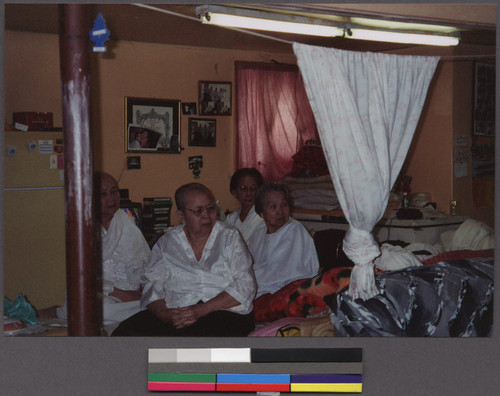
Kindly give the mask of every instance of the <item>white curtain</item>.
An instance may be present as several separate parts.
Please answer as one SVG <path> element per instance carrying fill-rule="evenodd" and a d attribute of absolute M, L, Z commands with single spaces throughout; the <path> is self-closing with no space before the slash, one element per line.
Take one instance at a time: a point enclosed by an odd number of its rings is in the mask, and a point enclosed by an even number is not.
<path fill-rule="evenodd" d="M 422 110 L 428 88 L 439 59 L 434 57 L 390 55 L 375 53 L 364 53 L 317 47 L 295 43 L 293 47 L 316 121 L 331 176 L 341 205 L 349 225 L 343 244 L 345 253 L 355 264 L 351 277 L 349 292 L 352 298 L 369 299 L 378 293 L 374 283 L 373 261 L 381 252 L 371 232 L 383 215 L 387 205 L 389 194 L 404 161 Z"/>

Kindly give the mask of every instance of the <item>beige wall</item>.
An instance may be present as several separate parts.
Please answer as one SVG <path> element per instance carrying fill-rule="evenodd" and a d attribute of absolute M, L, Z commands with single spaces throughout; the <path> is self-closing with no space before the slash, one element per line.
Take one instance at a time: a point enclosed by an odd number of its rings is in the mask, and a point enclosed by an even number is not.
<path fill-rule="evenodd" d="M 453 129 L 452 110 L 452 100 L 451 93 L 453 92 L 452 65 L 448 63 L 439 63 L 433 80 L 429 89 L 429 94 L 418 126 L 405 164 L 406 174 L 412 176 L 412 182 L 411 186 L 412 192 L 425 192 L 430 194 L 432 201 L 437 203 L 438 210 L 447 211 L 452 192 L 452 135 Z"/>
<path fill-rule="evenodd" d="M 181 142 L 185 149 L 181 154 L 141 154 L 142 170 L 124 170 L 127 155 L 124 149 L 124 96 L 173 99 L 189 102 L 197 102 L 198 80 L 234 81 L 234 60 L 265 61 L 273 59 L 286 63 L 296 62 L 293 54 L 284 54 L 207 49 L 132 42 L 116 42 L 105 55 L 93 55 L 93 74 L 95 167 L 117 176 L 122 175 L 120 182 L 122 188 L 129 188 L 132 200 L 139 201 L 148 196 L 172 196 L 178 185 L 195 180 L 188 166 L 188 156 L 203 155 L 204 163 L 199 181 L 212 188 L 224 209 L 234 209 L 236 204 L 228 189 L 229 178 L 234 170 L 234 117 L 217 117 L 217 148 L 191 147 L 187 145 L 188 116 L 181 116 Z M 413 179 L 412 186 L 413 192 L 429 192 L 440 210 L 448 211 L 450 199 L 458 199 L 462 214 L 474 215 L 492 224 L 493 208 L 474 208 L 472 204 L 470 171 L 469 177 L 456 179 L 453 174 L 453 135 L 465 135 L 470 137 L 472 92 L 472 61 L 455 62 L 444 61 L 439 63 L 428 97 L 405 167 Z M 6 31 L 5 39 L 5 119 L 10 122 L 12 111 L 53 111 L 55 125 L 62 126 L 57 36 Z M 491 48 L 476 47 L 474 53 L 490 52 Z M 433 50 L 424 49 L 428 55 Z M 449 55 L 456 54 L 451 49 Z"/>
<path fill-rule="evenodd" d="M 97 156 L 97 165 L 115 175 L 119 175 L 126 160 L 124 149 L 124 96 L 132 96 L 154 98 L 178 99 L 184 102 L 198 102 L 198 80 L 223 81 L 234 81 L 234 60 L 255 60 L 277 58 L 281 61 L 290 62 L 294 60 L 291 56 L 237 51 L 224 51 L 187 47 L 178 47 L 130 42 L 120 42 L 114 50 L 112 58 L 101 57 L 97 76 L 100 88 L 100 125 L 95 129 L 101 131 L 101 138 L 97 140 L 101 146 Z M 123 188 L 129 188 L 133 200 L 141 201 L 143 197 L 164 196 L 173 196 L 176 189 L 181 185 L 187 182 L 195 181 L 192 171 L 188 167 L 188 156 L 203 155 L 203 167 L 198 181 L 212 189 L 224 209 L 234 209 L 236 203 L 229 192 L 229 181 L 234 169 L 235 146 L 234 133 L 234 116 L 209 117 L 197 116 L 204 118 L 212 118 L 216 120 L 216 148 L 188 147 L 187 132 L 189 116 L 181 115 L 181 142 L 185 149 L 179 154 L 151 154 L 141 155 L 142 170 L 125 170 L 120 183 Z M 234 105 L 234 84 L 233 86 L 233 107 Z M 176 221 L 176 215 L 171 220 Z"/>
<path fill-rule="evenodd" d="M 290 54 L 220 50 L 171 46 L 133 42 L 116 42 L 106 55 L 93 55 L 92 93 L 97 105 L 93 108 L 95 159 L 95 167 L 119 177 L 125 165 L 127 154 L 124 149 L 124 96 L 169 99 L 177 99 L 183 102 L 197 102 L 199 80 L 234 81 L 234 64 L 235 60 L 252 61 L 268 61 L 272 59 L 285 63 L 295 63 L 295 57 Z M 187 136 L 188 116 L 181 115 L 181 144 L 186 148 L 179 154 L 141 154 L 141 170 L 124 170 L 120 182 L 121 188 L 129 188 L 132 200 L 141 202 L 144 197 L 163 196 L 173 196 L 177 187 L 187 182 L 198 181 L 212 189 L 224 209 L 235 209 L 236 202 L 229 192 L 229 179 L 234 170 L 235 141 L 234 136 L 234 116 L 213 117 L 217 123 L 216 148 L 188 147 Z M 6 65 L 5 70 L 5 119 L 10 122 L 13 111 L 53 111 L 55 126 L 62 126 L 57 36 L 6 31 L 5 40 Z M 203 155 L 204 163 L 199 180 L 195 180 L 192 173 L 188 168 L 188 156 Z M 19 48 L 23 48 L 21 60 L 18 56 Z M 178 221 L 174 213 L 172 222 Z"/>
<path fill-rule="evenodd" d="M 175 99 L 185 102 L 197 102 L 199 80 L 234 81 L 234 61 L 268 61 L 272 59 L 285 63 L 295 63 L 295 57 L 291 54 L 219 50 L 128 42 L 113 43 L 107 54 L 92 55 L 93 123 L 95 154 L 95 168 L 106 171 L 118 177 L 122 174 L 120 184 L 122 188 L 129 188 L 132 200 L 141 202 L 144 197 L 172 196 L 179 185 L 195 180 L 188 166 L 188 156 L 203 155 L 204 163 L 199 181 L 210 187 L 225 209 L 235 209 L 236 202 L 229 192 L 229 179 L 234 170 L 235 147 L 234 130 L 234 116 L 214 117 L 217 122 L 217 144 L 216 148 L 188 147 L 187 142 L 188 116 L 181 116 L 181 143 L 186 149 L 179 154 L 141 154 L 142 170 L 124 170 L 127 155 L 124 149 L 124 96 Z M 456 180 L 453 174 L 453 135 L 471 135 L 472 62 L 444 62 L 440 63 L 429 91 L 428 98 L 405 165 L 408 174 L 413 176 L 412 188 L 414 192 L 429 192 L 440 210 L 448 211 L 450 199 L 458 200 L 462 215 L 469 215 L 493 226 L 494 207 L 477 209 L 472 206 L 471 177 Z M 12 111 L 53 111 L 55 126 L 62 126 L 62 109 L 59 70 L 58 37 L 54 35 L 6 31 L 4 36 L 5 116 L 7 122 L 12 121 Z M 16 290 L 24 291 L 22 273 L 19 278 L 6 280 L 20 285 L 9 288 L 14 299 Z M 47 273 L 61 267 L 60 263 L 47 269 Z M 177 219 L 174 213 L 171 220 L 176 224 Z M 45 301 L 56 304 L 63 301 Z M 47 230 L 57 236 L 57 231 Z"/>

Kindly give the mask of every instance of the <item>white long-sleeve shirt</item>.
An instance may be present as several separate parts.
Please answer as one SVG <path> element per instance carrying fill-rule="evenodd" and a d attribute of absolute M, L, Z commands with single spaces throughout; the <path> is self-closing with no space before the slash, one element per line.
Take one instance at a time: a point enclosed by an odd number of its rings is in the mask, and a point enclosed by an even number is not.
<path fill-rule="evenodd" d="M 309 278 L 318 274 L 319 262 L 312 237 L 301 223 L 291 217 L 287 223 L 274 233 L 268 235 L 266 228 L 258 230 L 253 236 L 249 243 L 249 248 L 254 260 L 254 271 L 258 287 L 256 298 L 267 293 L 274 293 L 286 285 L 296 280 Z"/>
<path fill-rule="evenodd" d="M 120 209 L 114 214 L 107 231 L 101 227 L 102 250 L 103 300 L 103 325 L 108 326 L 114 326 L 141 310 L 139 300 L 124 302 L 115 297 L 108 296 L 115 288 L 126 290 L 138 290 L 145 269 L 145 265 L 150 257 L 151 251 L 144 237 L 132 218 Z M 67 319 L 67 296 L 62 307 L 57 308 L 57 316 L 61 319 Z M 114 327 L 109 327 L 109 334 Z"/>
<path fill-rule="evenodd" d="M 252 310 L 256 287 L 252 266 L 252 258 L 239 232 L 235 229 L 217 221 L 212 230 L 203 250 L 201 260 L 197 260 L 184 232 L 184 225 L 178 226 L 166 232 L 157 242 L 153 249 L 150 260 L 146 267 L 144 278 L 144 286 L 141 304 L 143 308 L 157 300 L 164 299 L 168 308 L 184 307 L 195 304 L 201 301 L 205 302 L 215 297 L 224 291 L 237 300 L 240 304 L 227 310 L 241 314 L 249 314 Z"/>
<path fill-rule="evenodd" d="M 114 214 L 107 231 L 103 227 L 101 232 L 102 242 L 102 259 L 103 293 L 107 295 L 112 292 L 114 288 L 125 290 L 138 290 L 140 285 L 141 278 L 144 273 L 145 264 L 149 258 L 151 251 L 139 228 L 135 224 L 133 219 L 122 210 L 120 209 Z"/>
<path fill-rule="evenodd" d="M 255 212 L 255 205 L 250 210 L 247 216 L 243 222 L 240 219 L 241 208 L 236 210 L 228 215 L 226 218 L 226 223 L 233 226 L 238 229 L 241 233 L 245 242 L 248 243 L 251 238 L 253 234 L 258 228 L 265 227 L 264 219 Z"/>

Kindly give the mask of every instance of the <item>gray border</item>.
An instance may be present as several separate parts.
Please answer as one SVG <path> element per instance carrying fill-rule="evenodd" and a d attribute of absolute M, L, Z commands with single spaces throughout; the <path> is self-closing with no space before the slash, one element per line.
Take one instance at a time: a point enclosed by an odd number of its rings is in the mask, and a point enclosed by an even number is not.
<path fill-rule="evenodd" d="M 497 367 L 500 354 L 498 326 L 494 326 L 493 338 L 483 339 L 403 339 L 399 338 L 353 339 L 328 338 L 292 339 L 287 338 L 245 339 L 203 339 L 93 338 L 35 337 L 17 338 L 0 337 L 0 394 L 5 395 L 75 395 L 152 395 L 147 390 L 148 348 L 213 347 L 359 347 L 363 348 L 363 395 L 409 396 L 434 395 L 496 395 L 500 386 L 500 378 Z M 3 209 L 0 215 L 0 253 L 3 258 Z M 494 315 L 496 324 L 500 316 L 500 304 L 497 293 Z M 2 132 L 0 140 L 0 159 L 3 163 L 4 145 Z M 2 33 L 4 28 L 4 0 L 0 14 Z M 500 197 L 500 183 L 496 183 L 495 194 Z M 495 283 L 500 284 L 499 271 L 495 271 Z M 0 185 L 3 186 L 3 167 L 0 167 Z M 500 164 L 497 160 L 496 168 L 497 180 L 500 173 Z M 2 65 L 1 81 L 2 99 L 4 86 Z M 496 139 L 496 151 L 500 152 L 500 140 Z M 0 190 L 0 204 L 3 208 L 3 190 Z M 500 231 L 498 218 L 495 218 L 495 228 Z M 496 241 L 497 252 L 500 247 L 498 237 Z M 0 119 L 3 125 L 3 104 Z M 500 124 L 497 110 L 496 125 Z M 183 396 L 187 393 L 169 393 Z M 227 395 L 244 393 L 223 393 Z M 0 291 L 4 287 L 0 281 Z M 1 47 L 3 52 L 3 34 Z"/>

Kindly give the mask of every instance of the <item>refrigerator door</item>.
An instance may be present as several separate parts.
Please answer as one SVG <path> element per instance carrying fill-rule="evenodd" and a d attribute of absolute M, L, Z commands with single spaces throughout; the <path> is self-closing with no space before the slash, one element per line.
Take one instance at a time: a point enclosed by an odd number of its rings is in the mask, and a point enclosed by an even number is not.
<path fill-rule="evenodd" d="M 5 147 L 7 151 L 4 161 L 5 182 L 4 197 L 4 295 L 12 301 L 21 292 L 36 309 L 63 304 L 66 287 L 65 260 L 65 236 L 64 187 L 61 165 L 61 159 L 55 149 L 62 148 L 62 132 L 19 132 L 5 132 Z M 32 149 L 34 141 L 37 149 Z"/>

